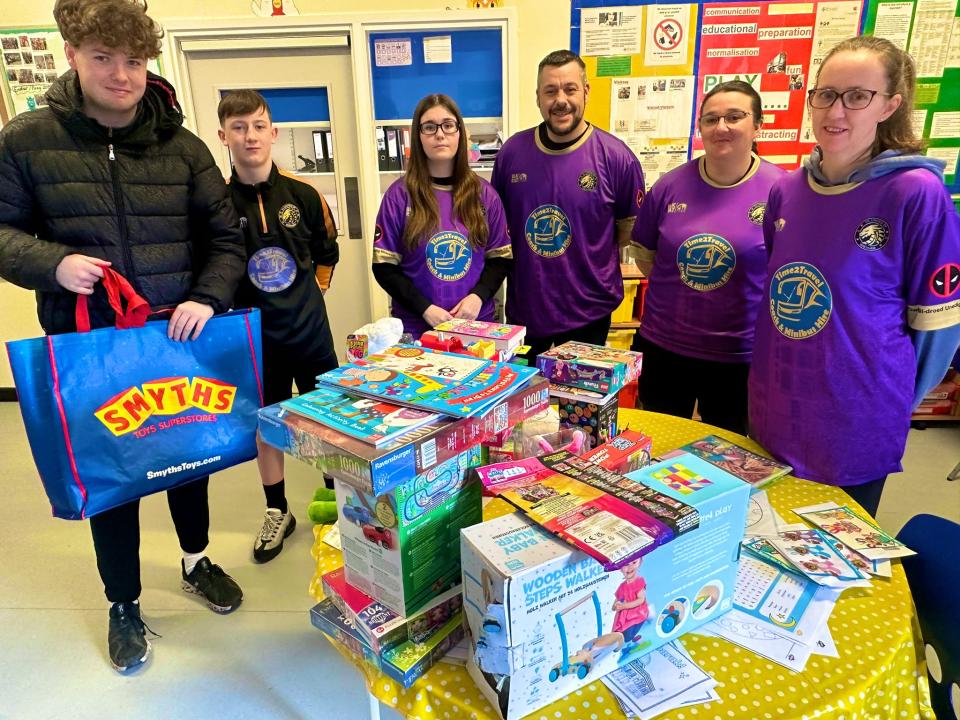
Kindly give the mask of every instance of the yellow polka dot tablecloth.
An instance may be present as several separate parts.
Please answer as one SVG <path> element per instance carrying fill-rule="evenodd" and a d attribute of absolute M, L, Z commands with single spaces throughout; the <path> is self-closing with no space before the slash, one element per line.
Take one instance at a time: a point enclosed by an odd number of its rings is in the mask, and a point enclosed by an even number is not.
<path fill-rule="evenodd" d="M 845 590 L 828 621 L 840 658 L 812 655 L 803 673 L 795 673 L 722 639 L 688 633 L 681 638 L 684 646 L 696 662 L 716 679 L 720 701 L 679 709 L 657 717 L 667 720 L 814 720 L 885 720 L 914 719 L 935 720 L 930 706 L 922 648 L 913 603 L 902 567 L 895 561 L 892 579 L 874 578 L 872 588 Z M 439 662 L 408 690 L 349 652 L 345 647 L 334 641 L 336 648 L 364 674 L 370 693 L 405 717 L 418 720 L 446 719 L 479 720 L 499 717 L 462 666 Z M 713 432 L 761 453 L 761 447 L 743 436 L 689 420 L 635 410 L 621 410 L 619 417 L 620 429 L 632 428 L 652 437 L 655 457 Z M 602 720 L 625 717 L 614 697 L 599 680 L 528 716 L 529 720 Z M 841 490 L 787 476 L 765 489 L 778 514 L 788 518 L 792 508 L 833 500 L 843 505 L 854 502 Z M 343 564 L 341 554 L 320 540 L 328 528 L 316 526 L 313 552 L 318 567 L 309 589 L 315 599 L 322 599 L 321 576 Z M 485 507 L 486 520 L 512 511 L 512 507 L 496 499 Z"/>

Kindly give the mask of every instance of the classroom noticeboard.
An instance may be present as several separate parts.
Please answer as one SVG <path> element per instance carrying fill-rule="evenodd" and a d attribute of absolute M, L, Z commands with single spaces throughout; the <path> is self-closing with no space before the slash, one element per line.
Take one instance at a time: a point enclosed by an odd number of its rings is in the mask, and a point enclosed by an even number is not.
<path fill-rule="evenodd" d="M 45 94 L 57 77 L 69 68 L 64 52 L 64 42 L 59 32 L 51 28 L 33 28 L 35 29 L 0 30 L 0 49 L 6 94 L 11 117 L 46 105 Z"/>
<path fill-rule="evenodd" d="M 431 93 L 444 93 L 453 98 L 466 118 L 498 118 L 503 116 L 503 41 L 501 28 L 481 28 L 477 29 L 443 29 L 411 32 L 397 31 L 371 33 L 368 38 L 373 89 L 374 113 L 376 121 L 392 121 L 410 118 L 419 99 Z"/>
<path fill-rule="evenodd" d="M 806 94 L 827 51 L 838 42 L 864 31 L 883 35 L 909 51 L 917 61 L 919 78 L 915 120 L 928 146 L 926 153 L 947 161 L 946 185 L 952 193 L 960 192 L 957 169 L 960 153 L 960 19 L 956 0 L 867 0 L 811 0 L 800 2 L 777 0 L 724 0 L 686 5 L 661 4 L 645 0 L 573 0 L 571 7 L 571 48 L 584 56 L 591 92 L 585 119 L 623 139 L 640 158 L 648 184 L 703 150 L 694 119 L 703 95 L 719 82 L 740 78 L 758 89 L 764 102 L 764 126 L 757 141 L 761 156 L 788 169 L 796 168 L 815 144 L 806 106 Z"/>
<path fill-rule="evenodd" d="M 916 62 L 918 79 L 914 118 L 915 127 L 925 140 L 926 154 L 946 161 L 945 180 L 949 191 L 955 195 L 960 194 L 960 173 L 958 169 L 958 156 L 960 152 L 960 5 L 955 0 L 875 1 L 868 6 L 863 32 L 887 38 L 910 53 Z"/>

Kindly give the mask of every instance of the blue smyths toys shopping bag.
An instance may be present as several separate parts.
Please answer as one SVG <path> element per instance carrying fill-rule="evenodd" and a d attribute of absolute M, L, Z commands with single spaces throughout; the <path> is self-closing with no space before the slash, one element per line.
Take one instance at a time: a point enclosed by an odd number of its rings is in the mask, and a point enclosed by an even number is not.
<path fill-rule="evenodd" d="M 211 317 L 198 339 L 179 342 L 167 339 L 167 320 L 143 323 L 150 309 L 119 275 L 103 282 L 117 315 L 117 327 L 8 342 L 7 347 L 30 447 L 55 517 L 83 519 L 141 497 L 197 479 L 255 457 L 256 412 L 262 404 L 260 318 L 258 310 L 237 311 Z M 89 328 L 85 298 L 78 302 L 77 328 Z M 123 310 L 118 299 L 118 284 L 128 306 Z"/>

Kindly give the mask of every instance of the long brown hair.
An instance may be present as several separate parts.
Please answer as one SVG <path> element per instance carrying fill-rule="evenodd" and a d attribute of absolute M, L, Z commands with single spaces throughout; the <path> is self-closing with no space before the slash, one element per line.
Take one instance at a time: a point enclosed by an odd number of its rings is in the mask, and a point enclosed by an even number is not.
<path fill-rule="evenodd" d="M 818 84 L 820 73 L 831 57 L 837 53 L 866 51 L 875 54 L 882 62 L 886 73 L 888 85 L 885 91 L 891 95 L 899 94 L 902 98 L 901 104 L 893 114 L 877 125 L 877 136 L 874 144 L 873 155 L 892 149 L 910 153 L 918 153 L 922 148 L 922 142 L 914 130 L 912 120 L 916 80 L 916 71 L 914 62 L 911 56 L 888 40 L 880 37 L 861 35 L 840 42 L 829 51 L 821 64 L 817 74 Z"/>
<path fill-rule="evenodd" d="M 411 153 L 405 176 L 405 183 L 409 200 L 409 212 L 404 232 L 404 242 L 410 248 L 414 248 L 430 234 L 438 229 L 440 221 L 438 204 L 433 191 L 427 157 L 420 138 L 420 120 L 423 114 L 434 107 L 441 106 L 451 112 L 460 127 L 458 145 L 454 161 L 452 184 L 454 214 L 467 229 L 469 241 L 474 248 L 486 247 L 488 237 L 488 226 L 481 198 L 481 185 L 479 179 L 469 166 L 466 131 L 461 113 L 457 105 L 449 96 L 442 94 L 433 94 L 425 97 L 416 105 L 411 126 Z"/>

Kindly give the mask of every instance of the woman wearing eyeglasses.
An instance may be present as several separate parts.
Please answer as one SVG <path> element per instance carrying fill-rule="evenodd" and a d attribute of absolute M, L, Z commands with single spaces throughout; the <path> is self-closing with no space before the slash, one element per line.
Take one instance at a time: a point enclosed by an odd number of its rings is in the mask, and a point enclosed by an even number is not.
<path fill-rule="evenodd" d="M 696 402 L 703 421 L 741 433 L 746 433 L 747 405 L 747 381 L 757 311 L 761 304 L 767 260 L 761 225 L 769 189 L 784 171 L 755 155 L 755 139 L 762 123 L 761 99 L 755 89 L 741 80 L 719 84 L 703 98 L 698 123 L 706 154 L 666 174 L 654 185 L 641 206 L 633 232 L 633 241 L 641 246 L 641 267 L 649 278 L 643 321 L 635 347 L 645 354 L 639 395 L 645 409 L 690 418 Z"/>
<path fill-rule="evenodd" d="M 944 373 L 960 339 L 960 221 L 941 180 L 943 163 L 919 154 L 920 143 L 911 126 L 915 80 L 913 59 L 885 39 L 863 36 L 844 41 L 832 49 L 822 63 L 808 100 L 813 132 L 819 144 L 797 172 L 784 177 L 771 191 L 764 224 L 764 238 L 771 252 L 763 313 L 759 316 L 750 382 L 750 430 L 765 448 L 794 467 L 796 476 L 842 487 L 870 513 L 875 514 L 887 474 L 899 471 L 912 409 Z"/>
<path fill-rule="evenodd" d="M 451 98 L 440 93 L 422 98 L 414 112 L 411 129 L 411 152 L 405 176 L 392 184 L 383 197 L 377 218 L 374 239 L 373 275 L 392 299 L 392 314 L 403 321 L 404 330 L 416 336 L 451 318 L 494 320 L 493 296 L 512 266 L 512 251 L 501 200 L 488 182 L 478 177 L 468 166 L 468 143 L 460 110 Z"/>

